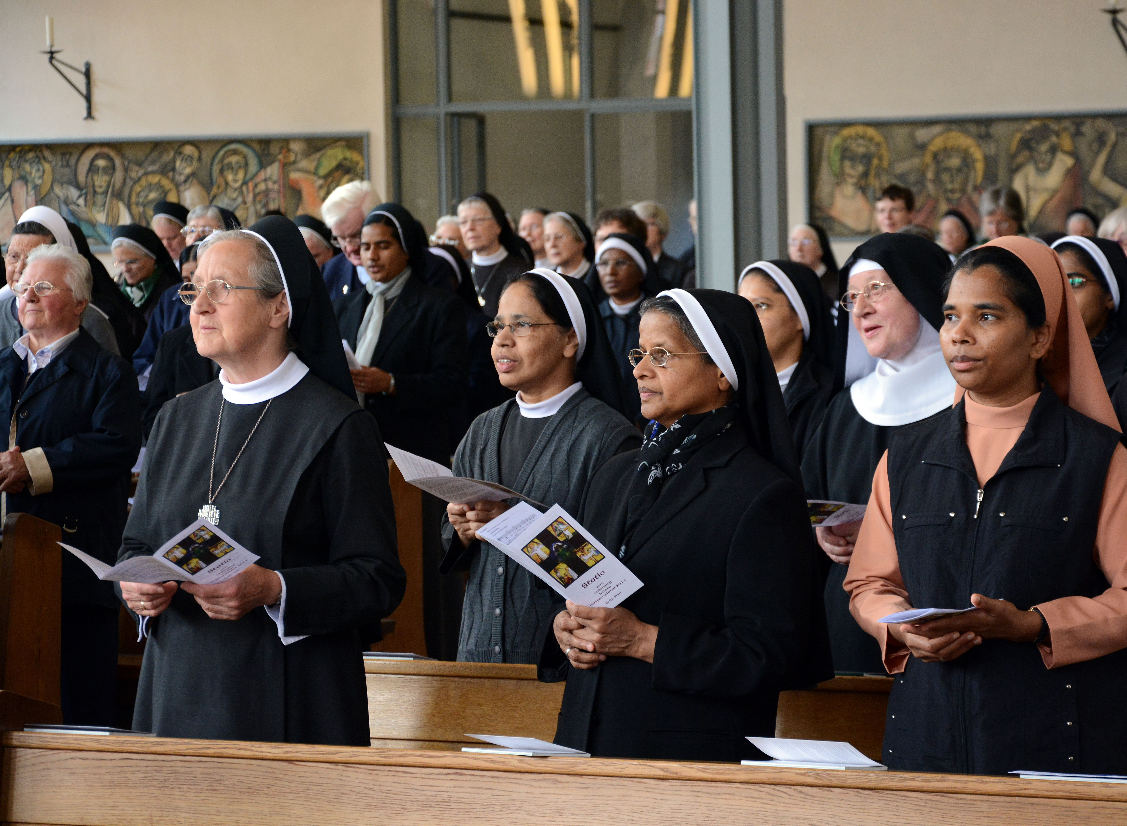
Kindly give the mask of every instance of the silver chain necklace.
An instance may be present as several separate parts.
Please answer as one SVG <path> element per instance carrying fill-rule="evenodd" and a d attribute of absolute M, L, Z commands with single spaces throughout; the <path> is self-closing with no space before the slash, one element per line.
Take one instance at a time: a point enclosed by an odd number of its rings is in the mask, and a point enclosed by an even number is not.
<path fill-rule="evenodd" d="M 220 510 L 212 503 L 226 482 L 264 417 L 274 398 L 271 398 L 263 409 L 247 437 L 217 488 L 214 487 L 214 475 L 218 442 L 225 403 L 225 399 L 221 399 L 221 404 L 213 444 L 209 476 L 209 493 L 207 503 L 199 508 L 198 516 L 217 526 L 220 518 Z"/>

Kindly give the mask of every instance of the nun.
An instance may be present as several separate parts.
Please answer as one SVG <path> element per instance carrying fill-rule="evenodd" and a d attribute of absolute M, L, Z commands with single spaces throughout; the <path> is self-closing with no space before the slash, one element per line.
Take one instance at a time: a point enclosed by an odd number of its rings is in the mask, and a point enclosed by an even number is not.
<path fill-rule="evenodd" d="M 499 483 L 543 504 L 557 503 L 576 514 L 593 474 L 608 458 L 639 445 L 639 434 L 624 417 L 620 383 L 593 303 L 582 284 L 547 269 L 534 269 L 511 281 L 500 297 L 498 313 L 487 329 L 493 340 L 492 356 L 500 383 L 517 395 L 476 418 L 454 454 L 453 474 Z M 476 530 L 506 509 L 504 502 L 449 503 L 443 525 L 444 571 L 469 569 L 457 655 L 463 661 L 535 663 L 540 660 L 545 630 L 551 622 L 553 597 L 528 571 L 476 536 Z"/>
<path fill-rule="evenodd" d="M 534 258 L 529 244 L 514 232 L 502 206 L 495 196 L 487 192 L 479 192 L 458 203 L 457 218 L 463 242 L 471 254 L 471 271 L 473 283 L 480 304 L 488 319 L 496 316 L 498 299 L 506 284 L 533 265 Z"/>
<path fill-rule="evenodd" d="M 122 292 L 141 313 L 147 322 L 151 317 L 164 291 L 179 284 L 180 278 L 176 268 L 159 238 L 153 230 L 138 224 L 126 224 L 114 228 L 111 248 L 118 284 Z"/>
<path fill-rule="evenodd" d="M 951 406 L 955 385 L 942 357 L 938 331 L 942 323 L 942 284 L 950 263 L 947 253 L 931 241 L 905 233 L 882 233 L 859 245 L 843 268 L 848 283 L 840 305 L 852 322 L 838 327 L 846 341 L 845 363 L 861 375 L 832 399 L 821 424 L 809 442 L 803 457 L 802 471 L 808 498 L 863 504 L 869 500 L 872 475 L 892 433 L 898 428 L 932 416 Z M 883 673 L 879 649 L 850 616 L 842 585 L 860 522 L 816 528 L 817 541 L 832 563 L 826 578 L 825 600 L 835 671 L 852 673 Z"/>
<path fill-rule="evenodd" d="M 167 402 L 156 418 L 118 559 L 152 553 L 178 532 L 203 517 L 261 558 L 227 582 L 213 585 L 121 583 L 121 596 L 147 638 L 132 728 L 162 736 L 367 746 L 370 742 L 362 655 L 380 622 L 401 600 L 405 577 L 396 555 L 395 523 L 381 438 L 374 419 L 358 408 L 324 283 L 294 223 L 272 215 L 243 230 L 215 233 L 204 247 L 192 282 L 181 287 L 198 353 L 221 366 L 218 380 Z"/>
<path fill-rule="evenodd" d="M 631 234 L 614 233 L 607 236 L 599 246 L 596 255 L 596 272 L 602 292 L 606 297 L 599 302 L 598 309 L 619 373 L 625 397 L 628 402 L 628 418 L 640 426 L 645 423 L 640 417 L 640 402 L 632 367 L 627 358 L 627 352 L 638 347 L 639 308 L 644 299 L 656 295 L 660 290 L 651 290 L 649 286 L 656 274 L 654 264 L 649 252 L 642 240 Z"/>
<path fill-rule="evenodd" d="M 1000 774 L 1015 770 L 1106 774 L 1127 772 L 1127 721 L 1122 712 L 1122 687 L 1127 679 L 1127 508 L 1127 459 L 1066 268 L 1048 248 L 1033 239 L 1004 236 L 960 257 L 946 292 L 941 340 L 944 357 L 959 386 L 955 406 L 925 421 L 896 431 L 875 472 L 872 495 L 846 580 L 854 616 L 879 643 L 885 667 L 895 676 L 889 702 L 882 761 L 902 770 Z M 879 622 L 887 614 L 915 607 L 968 608 L 975 610 L 923 624 Z"/>
<path fill-rule="evenodd" d="M 1127 311 L 1124 307 L 1124 291 L 1127 287 L 1127 256 L 1117 242 L 1099 238 L 1070 235 L 1056 240 L 1051 246 L 1061 259 L 1072 292 L 1078 306 L 1108 393 L 1114 395 L 1121 378 L 1127 369 Z"/>
<path fill-rule="evenodd" d="M 835 256 L 826 231 L 819 223 L 797 224 L 791 230 L 788 242 L 788 260 L 807 266 L 815 272 L 819 279 L 824 294 L 833 307 L 840 297 L 839 272 Z"/>
<path fill-rule="evenodd" d="M 644 302 L 638 350 L 631 352 L 644 416 L 652 421 L 640 450 L 610 460 L 591 481 L 580 521 L 618 555 L 645 585 L 617 608 L 593 608 L 567 602 L 555 616 L 540 663 L 546 677 L 564 671 L 567 680 L 555 739 L 558 743 L 607 757 L 729 761 L 758 756 L 747 735 L 774 736 L 778 691 L 827 677 L 829 673 L 819 575 L 799 469 L 775 371 L 753 308 L 739 296 L 717 291 L 672 289 Z"/>
<path fill-rule="evenodd" d="M 758 261 L 745 268 L 738 278 L 737 292 L 755 308 L 777 376 L 798 452 L 801 456 L 823 417 L 833 392 L 835 370 L 831 352 L 833 340 L 833 320 L 826 306 L 819 278 L 810 267 L 790 261 Z"/>
<path fill-rule="evenodd" d="M 574 212 L 558 211 L 545 216 L 543 223 L 543 239 L 547 257 L 553 269 L 562 274 L 583 281 L 590 288 L 597 285 L 597 280 L 593 281 L 588 277 L 591 266 L 595 259 L 595 245 L 591 231 L 584 220 Z"/>

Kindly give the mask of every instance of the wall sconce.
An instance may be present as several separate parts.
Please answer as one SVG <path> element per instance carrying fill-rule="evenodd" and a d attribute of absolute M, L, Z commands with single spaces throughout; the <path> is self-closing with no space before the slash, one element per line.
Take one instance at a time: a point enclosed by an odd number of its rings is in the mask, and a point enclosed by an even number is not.
<path fill-rule="evenodd" d="M 61 51 L 54 48 L 53 37 L 53 18 L 46 16 L 46 30 L 47 50 L 41 53 L 48 54 L 48 61 L 52 68 L 84 99 L 86 106 L 85 120 L 92 120 L 92 100 L 91 65 L 89 61 L 85 61 L 82 69 L 56 57 Z M 85 79 L 85 91 L 81 90 L 73 80 L 64 73 L 60 65 Z"/>
<path fill-rule="evenodd" d="M 1127 32 L 1127 25 L 1118 17 L 1123 10 L 1117 4 L 1110 7 L 1102 10 L 1105 13 L 1109 14 L 1111 18 L 1111 26 L 1125 52 L 1127 52 L 1127 38 L 1124 37 Z"/>

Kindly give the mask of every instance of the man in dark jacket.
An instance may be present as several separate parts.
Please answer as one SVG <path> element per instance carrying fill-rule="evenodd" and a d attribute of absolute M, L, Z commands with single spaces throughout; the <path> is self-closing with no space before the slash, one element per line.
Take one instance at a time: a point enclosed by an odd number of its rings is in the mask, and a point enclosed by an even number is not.
<path fill-rule="evenodd" d="M 19 321 L 27 332 L 0 355 L 0 406 L 10 421 L 8 450 L 0 453 L 0 486 L 7 512 L 26 512 L 62 526 L 63 540 L 109 563 L 114 561 L 124 525 L 130 471 L 140 447 L 139 399 L 136 380 L 128 363 L 100 347 L 78 324 L 90 298 L 92 281 L 89 263 L 75 251 L 60 245 L 43 245 L 32 251 L 16 285 Z M 117 646 L 117 602 L 110 584 L 101 582 L 78 560 L 64 552 L 62 582 L 62 704 L 66 723 L 109 724 L 114 717 Z"/>

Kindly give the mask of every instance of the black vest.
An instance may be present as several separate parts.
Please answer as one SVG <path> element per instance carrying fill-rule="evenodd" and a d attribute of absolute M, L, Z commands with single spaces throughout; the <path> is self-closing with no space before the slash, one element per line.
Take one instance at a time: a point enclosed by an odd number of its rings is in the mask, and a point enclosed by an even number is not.
<path fill-rule="evenodd" d="M 1044 388 L 1025 429 L 996 472 L 980 489 L 966 442 L 963 404 L 949 413 L 899 430 L 891 440 L 888 464 L 893 528 L 901 573 L 914 607 L 967 607 L 972 593 L 1007 599 L 1021 609 L 1065 596 L 1096 596 L 1109 586 L 1092 556 L 1107 471 L 1119 434 L 1065 407 L 1050 389 Z M 990 640 L 950 663 L 925 663 L 913 658 L 894 684 L 885 734 L 884 759 L 892 768 L 998 774 L 1018 768 L 1057 771 L 1124 772 L 1127 768 L 1126 724 L 1119 708 L 1127 666 L 1124 653 L 1047 671 L 1036 645 Z"/>

